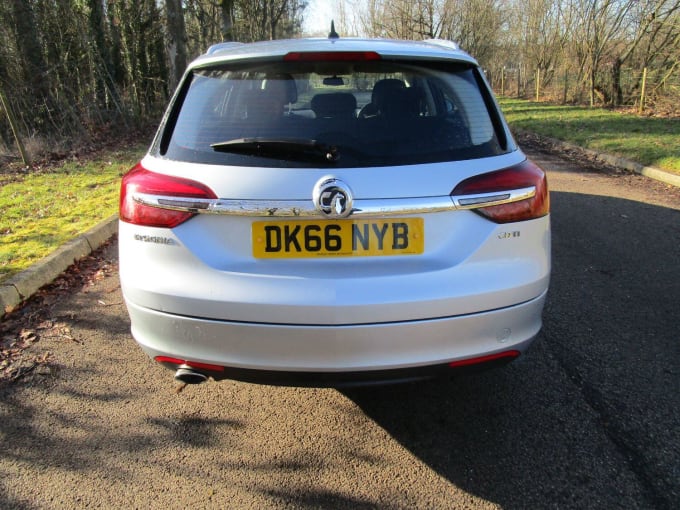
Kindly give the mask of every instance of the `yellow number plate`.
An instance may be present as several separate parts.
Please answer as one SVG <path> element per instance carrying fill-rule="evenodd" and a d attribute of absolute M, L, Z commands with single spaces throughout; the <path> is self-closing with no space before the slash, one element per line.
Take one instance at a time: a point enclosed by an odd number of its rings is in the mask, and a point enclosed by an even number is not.
<path fill-rule="evenodd" d="M 322 221 L 259 221 L 252 224 L 253 257 L 258 258 L 298 258 L 407 255 L 422 254 L 424 249 L 424 227 L 422 218 L 394 218 L 387 220 L 344 220 Z"/>

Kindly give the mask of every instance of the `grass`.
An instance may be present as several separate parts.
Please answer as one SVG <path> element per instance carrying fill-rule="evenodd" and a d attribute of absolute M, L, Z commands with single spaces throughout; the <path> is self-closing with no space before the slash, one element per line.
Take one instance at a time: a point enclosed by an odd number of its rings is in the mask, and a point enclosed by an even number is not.
<path fill-rule="evenodd" d="M 646 117 L 615 110 L 577 106 L 556 105 L 513 99 L 501 99 L 500 103 L 507 120 L 511 126 L 572 143 L 584 147 L 623 157 L 649 166 L 653 166 L 680 175 L 680 119 L 674 118 Z"/>
<path fill-rule="evenodd" d="M 121 150 L 107 152 L 88 160 L 69 161 L 47 170 L 32 169 L 25 173 L 11 172 L 0 169 L 0 210 L 0 281 L 12 276 L 44 257 L 69 240 L 91 228 L 117 211 L 120 178 L 144 153 L 145 147 L 138 146 Z"/>

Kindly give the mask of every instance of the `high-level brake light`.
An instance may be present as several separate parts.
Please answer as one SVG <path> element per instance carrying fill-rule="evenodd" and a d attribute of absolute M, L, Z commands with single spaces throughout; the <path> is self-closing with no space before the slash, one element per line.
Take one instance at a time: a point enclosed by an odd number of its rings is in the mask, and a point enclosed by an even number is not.
<path fill-rule="evenodd" d="M 348 51 L 342 52 L 290 52 L 284 56 L 284 61 L 295 62 L 314 62 L 319 61 L 323 62 L 340 61 L 372 61 L 381 60 L 381 57 L 378 53 L 371 51 L 360 52 Z"/>

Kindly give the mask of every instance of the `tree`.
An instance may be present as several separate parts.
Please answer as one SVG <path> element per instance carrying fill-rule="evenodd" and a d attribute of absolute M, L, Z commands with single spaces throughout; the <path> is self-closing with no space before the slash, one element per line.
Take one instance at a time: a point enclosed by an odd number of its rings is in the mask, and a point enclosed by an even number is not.
<path fill-rule="evenodd" d="M 500 38 L 507 15 L 507 11 L 501 0 L 446 0 L 442 11 L 443 21 L 442 37 L 456 41 L 464 49 L 476 57 L 483 66 L 491 61 L 500 44 Z"/>
<path fill-rule="evenodd" d="M 89 23 L 91 36 L 93 43 L 96 72 L 94 78 L 96 82 L 95 96 L 100 106 L 106 107 L 109 98 L 115 104 L 117 108 L 120 108 L 120 100 L 116 88 L 116 84 L 114 80 L 114 65 L 110 46 L 107 40 L 107 35 L 106 31 L 107 25 L 103 7 L 102 0 L 89 0 L 90 11 L 89 16 Z"/>
<path fill-rule="evenodd" d="M 184 15 L 182 8 L 182 0 L 166 0 L 167 28 L 167 36 L 168 58 L 170 69 L 169 75 L 170 79 L 169 88 L 174 89 L 179 82 L 185 69 L 187 64 L 186 35 Z"/>
<path fill-rule="evenodd" d="M 369 36 L 412 40 L 434 38 L 439 37 L 442 29 L 442 11 L 445 3 L 441 0 L 394 0 L 390 1 L 378 0 L 368 0 L 367 14 L 364 18 L 364 29 Z"/>
<path fill-rule="evenodd" d="M 297 0 L 235 0 L 235 12 L 238 23 L 234 23 L 236 39 L 243 42 L 262 40 L 271 40 L 291 36 L 295 33 L 299 32 L 301 24 L 301 14 L 306 4 Z"/>
<path fill-rule="evenodd" d="M 668 55 L 668 50 L 680 48 L 680 33 L 678 29 L 680 20 L 680 0 L 656 0 L 637 3 L 631 11 L 630 35 L 614 48 L 611 75 L 611 92 L 612 104 L 619 105 L 623 103 L 623 89 L 621 83 L 621 70 L 624 64 L 634 57 L 638 48 L 642 49 L 639 55 L 639 67 L 644 68 L 650 66 L 657 59 L 663 60 L 663 54 Z M 668 61 L 656 66 L 659 71 L 666 72 Z M 678 59 L 673 63 L 677 65 Z"/>
<path fill-rule="evenodd" d="M 558 59 L 563 58 L 563 51 L 567 43 L 571 30 L 572 18 L 569 14 L 567 5 L 551 0 L 530 0 L 522 4 L 518 3 L 515 7 L 517 14 L 515 21 L 520 21 L 516 25 L 519 31 L 518 36 L 522 42 L 522 52 L 530 68 L 539 71 L 544 84 L 548 84 L 554 75 Z"/>
<path fill-rule="evenodd" d="M 234 15 L 234 0 L 220 0 L 221 28 L 222 37 L 224 41 L 233 41 L 234 39 L 233 23 Z"/>
<path fill-rule="evenodd" d="M 29 0 L 12 0 L 13 22 L 15 29 L 15 40 L 21 64 L 23 83 L 28 86 L 29 92 L 35 99 L 35 104 L 39 105 L 47 100 L 49 96 L 49 89 L 46 77 L 47 69 L 42 49 L 42 42 L 39 37 L 32 5 Z"/>

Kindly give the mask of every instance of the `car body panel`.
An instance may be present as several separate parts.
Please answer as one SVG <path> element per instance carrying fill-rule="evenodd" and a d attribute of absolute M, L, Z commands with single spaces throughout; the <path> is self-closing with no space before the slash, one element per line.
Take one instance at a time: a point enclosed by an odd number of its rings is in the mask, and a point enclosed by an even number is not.
<path fill-rule="evenodd" d="M 408 367 L 435 365 L 512 349 L 524 351 L 540 329 L 540 316 L 546 294 L 542 294 L 533 300 L 505 309 L 457 317 L 447 317 L 422 321 L 405 321 L 394 323 L 326 327 L 315 325 L 297 325 L 218 321 L 180 316 L 144 309 L 128 302 L 133 325 L 133 333 L 144 350 L 152 357 L 167 355 L 230 367 L 293 372 L 330 372 L 391 370 Z"/>
<path fill-rule="evenodd" d="M 124 285 L 124 292 L 138 304 L 157 310 L 218 319 L 301 324 L 353 324 L 410 320 L 466 314 L 477 311 L 498 309 L 533 299 L 545 291 L 549 278 L 549 220 L 545 218 L 522 223 L 520 227 L 490 224 L 468 210 L 449 214 L 433 214 L 426 218 L 427 253 L 422 256 L 347 258 L 316 260 L 255 260 L 250 253 L 250 219 L 203 216 L 193 219 L 191 228 L 178 228 L 174 236 L 145 229 L 146 235 L 173 239 L 172 245 L 135 240 L 140 228 L 124 224 L 120 224 L 119 241 L 121 248 L 121 277 L 124 282 L 134 282 L 134 286 Z M 456 228 L 449 228 L 450 237 L 438 237 L 435 233 L 454 222 L 446 218 L 455 214 L 466 217 L 467 234 L 461 236 Z M 547 254 L 543 259 L 527 256 L 537 250 Z M 200 246 L 200 251 L 191 252 L 187 246 Z M 135 261 L 126 259 L 128 253 L 136 257 Z M 467 246 L 455 242 L 463 237 Z"/>

